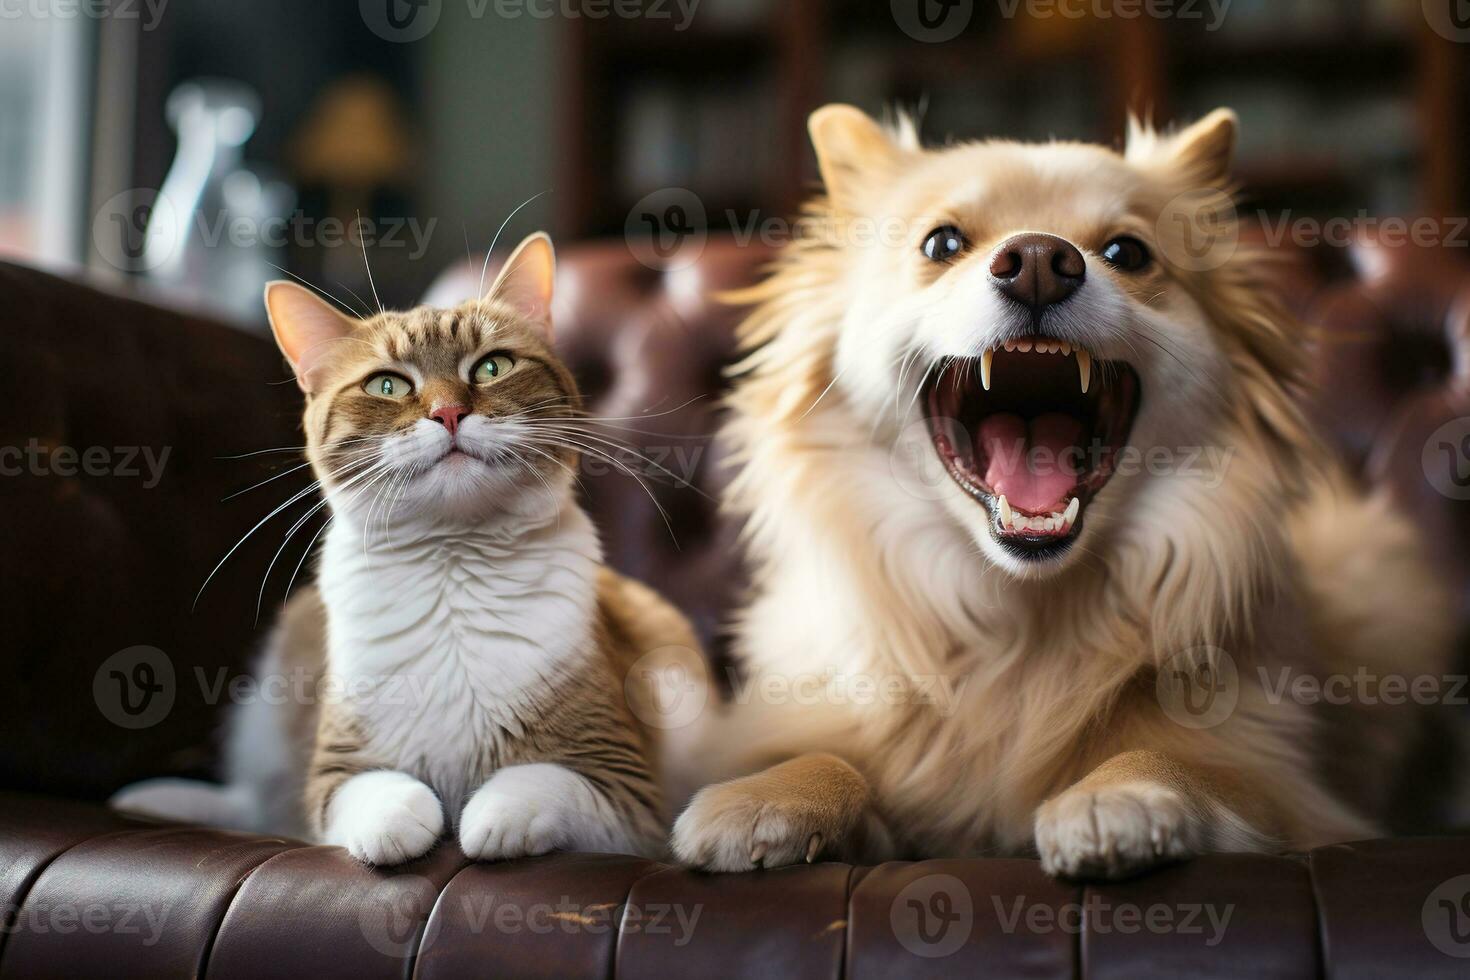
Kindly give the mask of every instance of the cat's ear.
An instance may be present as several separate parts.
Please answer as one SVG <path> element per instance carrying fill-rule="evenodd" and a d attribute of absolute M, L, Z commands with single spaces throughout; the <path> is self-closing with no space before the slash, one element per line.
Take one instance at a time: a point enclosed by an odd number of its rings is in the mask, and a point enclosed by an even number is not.
<path fill-rule="evenodd" d="M 330 342 L 350 335 L 360 321 L 346 315 L 314 292 L 294 282 L 279 280 L 268 283 L 265 289 L 265 302 L 272 331 L 281 350 L 291 364 L 299 386 L 304 392 L 313 393 L 314 372 L 330 348 Z"/>
<path fill-rule="evenodd" d="M 553 299 L 556 263 L 554 249 L 550 237 L 544 232 L 536 232 L 522 241 L 511 254 L 486 296 L 508 304 L 542 327 L 549 339 L 552 334 L 551 308 Z"/>

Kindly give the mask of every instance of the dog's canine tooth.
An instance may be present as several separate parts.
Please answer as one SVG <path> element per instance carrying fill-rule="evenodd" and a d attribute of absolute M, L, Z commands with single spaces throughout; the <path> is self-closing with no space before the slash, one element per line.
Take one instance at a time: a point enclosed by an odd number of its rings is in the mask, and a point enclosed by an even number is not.
<path fill-rule="evenodd" d="M 1085 394 L 1088 390 L 1090 382 L 1091 364 L 1091 355 L 1085 350 L 1079 347 L 1076 351 L 1080 379 L 1081 391 Z"/>
<path fill-rule="evenodd" d="M 982 354 L 981 361 L 981 379 L 984 390 L 989 391 L 991 387 L 992 366 L 994 351 L 993 349 L 988 349 Z"/>
<path fill-rule="evenodd" d="M 1080 512 L 1080 498 L 1074 496 L 1065 511 L 1063 517 L 1063 521 L 1065 526 L 1069 527 L 1074 524 Z"/>
<path fill-rule="evenodd" d="M 998 503 L 998 509 L 1002 525 L 1008 528 L 1012 526 L 1014 517 L 1005 495 L 1001 494 L 999 498 Z"/>

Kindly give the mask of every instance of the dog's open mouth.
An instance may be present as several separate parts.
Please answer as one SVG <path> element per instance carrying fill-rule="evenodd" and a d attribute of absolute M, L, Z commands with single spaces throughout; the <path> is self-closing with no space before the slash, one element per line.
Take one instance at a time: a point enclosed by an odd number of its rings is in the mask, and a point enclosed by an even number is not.
<path fill-rule="evenodd" d="M 1139 403 L 1139 380 L 1126 362 L 1095 360 L 1087 350 L 1044 337 L 1030 337 L 1010 342 L 980 357 L 952 359 L 927 385 L 925 396 L 930 435 L 941 460 L 958 485 L 988 508 L 997 540 L 1019 557 L 1047 558 L 1065 551 L 1080 531 L 1085 507 L 1113 475 L 1118 453 L 1127 440 Z"/>

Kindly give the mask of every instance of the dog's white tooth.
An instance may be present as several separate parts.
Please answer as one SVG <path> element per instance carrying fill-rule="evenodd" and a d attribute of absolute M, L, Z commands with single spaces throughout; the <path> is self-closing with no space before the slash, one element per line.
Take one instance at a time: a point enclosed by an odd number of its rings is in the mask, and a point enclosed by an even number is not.
<path fill-rule="evenodd" d="M 1060 350 L 1063 355 L 1070 355 L 1072 352 L 1072 346 L 1066 342 L 1062 342 L 1060 345 Z"/>
<path fill-rule="evenodd" d="M 1012 526 L 1014 516 L 1009 505 L 1006 496 L 1000 495 L 998 503 L 998 508 L 1002 525 L 1008 528 Z"/>
<path fill-rule="evenodd" d="M 1032 343 L 1028 341 L 1018 341 L 1016 345 L 1018 350 L 1022 352 L 1032 352 Z"/>
<path fill-rule="evenodd" d="M 982 354 L 981 361 L 981 379 L 984 390 L 989 391 L 991 387 L 991 382 L 993 355 L 994 353 L 993 349 L 988 349 Z"/>
<path fill-rule="evenodd" d="M 1015 349 L 1015 344 L 1013 340 L 1008 340 L 1004 342 L 1004 349 L 1008 352 L 1013 352 Z"/>
<path fill-rule="evenodd" d="M 1076 353 L 1079 369 L 1081 391 L 1085 394 L 1088 390 L 1090 382 L 1091 364 L 1091 355 L 1085 350 L 1081 348 L 1077 348 Z"/>
<path fill-rule="evenodd" d="M 1063 518 L 1064 525 L 1068 527 L 1072 526 L 1075 522 L 1080 512 L 1080 498 L 1074 497 L 1069 504 L 1064 513 Z"/>

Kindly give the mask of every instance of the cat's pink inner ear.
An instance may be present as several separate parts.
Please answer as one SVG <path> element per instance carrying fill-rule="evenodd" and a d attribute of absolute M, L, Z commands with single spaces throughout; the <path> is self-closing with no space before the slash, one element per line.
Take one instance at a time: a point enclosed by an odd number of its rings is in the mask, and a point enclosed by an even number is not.
<path fill-rule="evenodd" d="M 487 298 L 512 305 L 522 314 L 542 327 L 549 337 L 552 332 L 551 310 L 555 283 L 555 253 L 549 236 L 542 232 L 537 232 L 522 241 L 512 253 L 488 293 Z"/>
<path fill-rule="evenodd" d="M 276 341 L 293 368 L 298 384 L 304 392 L 311 393 L 324 359 L 330 352 L 334 341 L 350 335 L 358 323 L 309 289 L 290 281 L 273 281 L 266 286 L 265 301 L 270 322 Z"/>

